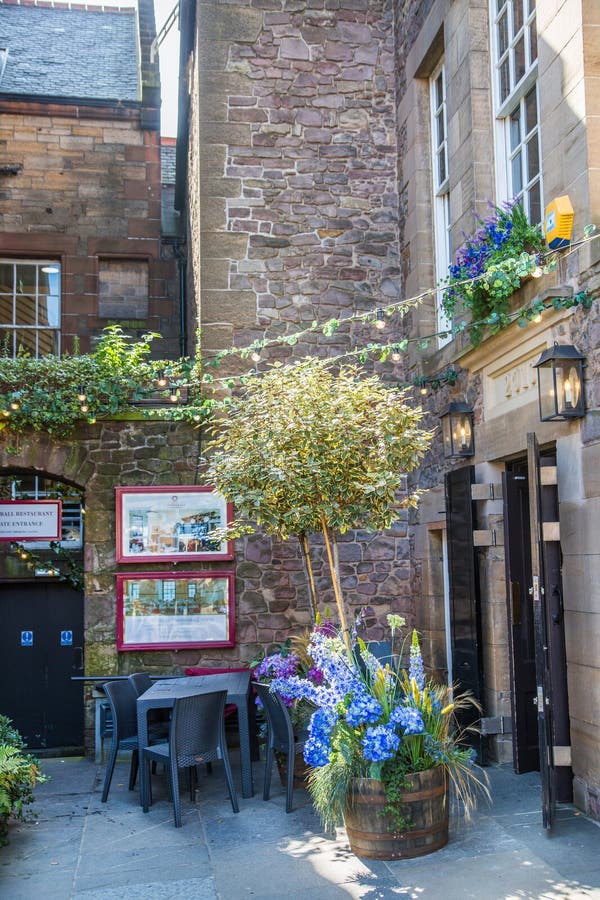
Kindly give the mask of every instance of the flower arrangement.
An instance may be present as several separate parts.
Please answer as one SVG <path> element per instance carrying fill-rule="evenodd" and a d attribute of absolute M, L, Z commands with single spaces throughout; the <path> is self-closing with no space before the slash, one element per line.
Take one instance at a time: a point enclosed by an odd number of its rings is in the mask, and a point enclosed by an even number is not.
<path fill-rule="evenodd" d="M 278 651 L 250 664 L 253 680 L 266 684 L 279 683 L 288 678 L 300 678 L 315 686 L 322 684 L 323 673 L 315 667 L 308 653 L 309 633 L 302 636 L 286 640 L 280 647 Z M 281 696 L 289 712 L 292 724 L 297 733 L 305 731 L 314 709 L 313 704 L 303 698 L 298 698 L 281 691 Z M 259 707 L 261 702 L 257 696 L 256 702 Z M 316 627 L 323 629 L 322 625 Z"/>
<path fill-rule="evenodd" d="M 379 662 L 360 638 L 350 653 L 340 634 L 325 634 L 317 630 L 312 633 L 308 648 L 315 665 L 324 675 L 320 685 L 294 673 L 272 680 L 272 689 L 289 698 L 308 700 L 315 708 L 310 720 L 304 754 L 306 762 L 315 768 L 309 779 L 309 791 L 325 828 L 332 828 L 341 823 L 351 798 L 352 779 L 371 778 L 383 783 L 387 800 L 385 812 L 391 815 L 395 828 L 402 830 L 409 826 L 397 801 L 408 776 L 440 766 L 444 767 L 468 810 L 474 803 L 476 785 L 484 786 L 472 763 L 473 751 L 463 745 L 454 720 L 454 710 L 475 703 L 466 696 L 453 696 L 449 686 L 436 684 L 426 677 L 417 632 L 412 633 L 408 670 Z M 392 633 L 392 651 L 394 635 L 405 623 L 400 616 L 388 616 Z"/>
<path fill-rule="evenodd" d="M 521 286 L 521 279 L 535 270 L 539 263 L 539 254 L 546 248 L 540 225 L 530 225 L 521 205 L 514 200 L 494 209 L 486 220 L 478 219 L 480 226 L 472 236 L 468 237 L 456 254 L 454 262 L 450 266 L 442 303 L 450 319 L 458 312 L 471 309 L 474 322 L 482 322 L 470 328 L 471 343 L 479 344 L 486 324 L 494 334 L 507 323 L 508 303 L 510 296 Z"/>

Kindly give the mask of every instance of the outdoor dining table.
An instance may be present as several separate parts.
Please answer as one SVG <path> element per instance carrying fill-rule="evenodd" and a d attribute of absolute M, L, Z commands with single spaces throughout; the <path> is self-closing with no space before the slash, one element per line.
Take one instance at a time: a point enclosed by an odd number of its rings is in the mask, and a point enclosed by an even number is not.
<path fill-rule="evenodd" d="M 248 698 L 250 686 L 250 671 L 231 672 L 212 675 L 193 676 L 164 680 L 158 680 L 147 690 L 137 698 L 137 722 L 140 765 L 140 802 L 143 804 L 147 778 L 143 750 L 149 744 L 148 727 L 148 711 L 152 709 L 168 709 L 173 707 L 176 699 L 200 693 L 207 693 L 213 691 L 227 690 L 227 702 L 237 705 L 240 749 L 242 789 L 242 797 L 247 798 L 254 796 L 251 754 L 250 727 L 248 709 Z"/>

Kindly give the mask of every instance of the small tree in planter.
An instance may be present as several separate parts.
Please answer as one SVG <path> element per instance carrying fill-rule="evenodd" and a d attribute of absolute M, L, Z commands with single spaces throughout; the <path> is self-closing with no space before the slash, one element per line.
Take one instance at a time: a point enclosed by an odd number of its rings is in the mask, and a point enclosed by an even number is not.
<path fill-rule="evenodd" d="M 209 478 L 235 507 L 240 517 L 261 527 L 266 533 L 286 538 L 293 534 L 301 539 L 311 574 L 306 535 L 313 533 L 323 534 L 340 621 L 348 647 L 349 636 L 334 545 L 335 533 L 357 528 L 378 531 L 389 527 L 397 517 L 404 475 L 415 468 L 430 442 L 432 434 L 421 427 L 422 411 L 405 403 L 405 391 L 387 386 L 376 376 L 365 377 L 357 367 L 343 366 L 335 374 L 327 361 L 308 359 L 294 365 L 276 366 L 252 380 L 242 396 L 232 398 L 224 413 L 216 421 L 216 435 L 210 446 Z M 416 506 L 417 494 L 404 496 L 402 506 Z M 313 600 L 313 617 L 317 601 Z"/>

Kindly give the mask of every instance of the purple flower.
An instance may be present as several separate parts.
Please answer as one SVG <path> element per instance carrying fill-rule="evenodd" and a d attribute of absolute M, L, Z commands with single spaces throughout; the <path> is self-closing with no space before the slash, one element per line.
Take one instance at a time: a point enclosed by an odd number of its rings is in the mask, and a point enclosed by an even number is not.
<path fill-rule="evenodd" d="M 266 657 L 261 662 L 254 670 L 254 677 L 257 681 L 268 679 L 287 677 L 297 674 L 299 663 L 299 659 L 297 655 L 293 653 L 285 655 L 278 653 Z"/>

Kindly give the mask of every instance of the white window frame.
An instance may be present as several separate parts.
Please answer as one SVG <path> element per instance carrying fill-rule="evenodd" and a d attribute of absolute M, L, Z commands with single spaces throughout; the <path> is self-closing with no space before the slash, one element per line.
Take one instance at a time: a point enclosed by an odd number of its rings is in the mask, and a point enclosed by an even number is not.
<path fill-rule="evenodd" d="M 53 353 L 60 356 L 61 322 L 62 267 L 60 262 L 55 259 L 14 258 L 0 257 L 0 264 L 9 266 L 13 266 L 12 286 L 10 291 L 3 291 L 0 284 L 0 294 L 5 298 L 11 298 L 8 302 L 12 303 L 12 322 L 0 321 L 0 332 L 12 332 L 13 338 L 12 357 L 17 356 L 19 347 L 15 345 L 14 334 L 20 331 L 26 331 L 35 333 L 35 358 L 39 357 L 39 346 L 38 335 L 41 331 L 53 334 Z M 32 324 L 17 323 L 17 304 L 18 300 L 17 279 L 15 271 L 15 266 L 36 266 L 35 304 L 36 316 L 36 321 Z M 39 273 L 44 266 L 59 270 L 53 273 L 57 279 L 57 293 L 48 296 L 56 296 L 56 307 L 52 311 L 56 325 L 39 323 Z M 50 318 L 50 307 L 48 311 Z"/>
<path fill-rule="evenodd" d="M 447 144 L 448 130 L 446 107 L 446 84 L 444 59 L 442 58 L 431 75 L 429 81 L 430 133 L 431 148 L 433 203 L 432 202 L 434 249 L 435 277 L 436 284 L 448 276 L 448 269 L 451 262 L 450 227 L 449 157 Z M 442 347 L 452 339 L 452 322 L 442 306 L 443 290 L 438 290 L 435 295 L 436 332 L 447 332 L 445 337 L 438 335 L 438 347 Z M 438 102 L 437 83 L 441 77 L 442 95 L 441 102 Z M 440 156 L 444 162 L 444 178 L 440 177 Z M 443 126 L 441 135 L 439 127 L 440 120 Z"/>
<path fill-rule="evenodd" d="M 540 128 L 538 69 L 537 57 L 531 60 L 532 46 L 531 34 L 535 34 L 536 20 L 535 0 L 490 0 L 492 78 L 495 116 L 496 193 L 499 202 L 520 196 L 526 215 L 530 218 L 529 196 L 531 188 L 539 181 L 540 207 L 539 222 L 542 218 L 544 206 L 543 195 L 541 135 Z M 535 86 L 536 92 L 536 122 L 534 128 L 525 134 L 525 98 Z M 528 175 L 526 145 L 537 136 L 538 172 L 531 180 Z M 518 107 L 520 111 L 520 141 L 511 149 L 511 116 Z M 514 188 L 511 167 L 513 157 L 521 151 L 521 191 Z M 523 40 L 525 68 L 518 81 L 515 69 L 516 47 Z M 507 42 L 502 54 L 499 44 L 499 20 L 506 16 L 507 28 Z M 507 67 L 509 75 L 509 90 L 505 99 L 501 98 L 501 68 L 503 64 Z M 515 4 L 520 5 L 523 21 L 521 27 L 515 31 L 513 15 Z"/>

